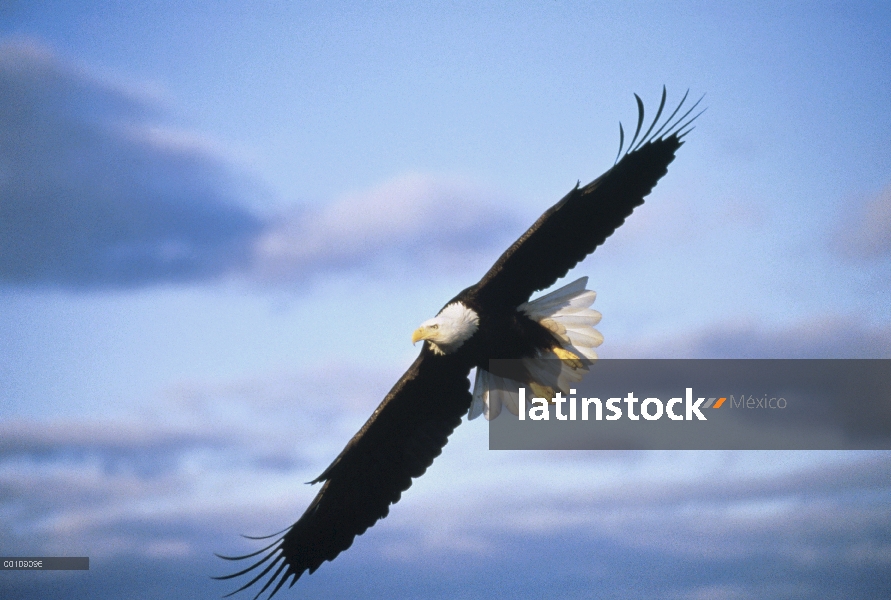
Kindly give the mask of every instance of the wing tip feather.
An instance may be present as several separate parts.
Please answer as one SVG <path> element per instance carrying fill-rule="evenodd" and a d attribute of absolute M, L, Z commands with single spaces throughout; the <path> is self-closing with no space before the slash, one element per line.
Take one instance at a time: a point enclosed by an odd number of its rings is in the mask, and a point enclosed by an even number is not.
<path fill-rule="evenodd" d="M 687 118 L 703 100 L 706 94 L 704 94 L 677 119 L 674 119 L 685 105 L 690 93 L 689 87 L 676 107 L 666 119 L 659 124 L 667 99 L 667 87 L 663 85 L 660 103 L 653 121 L 642 137 L 638 141 L 638 136 L 645 115 L 640 97 L 635 92 L 634 96 L 638 106 L 638 127 L 630 144 L 625 148 L 624 141 L 624 132 L 620 122 L 620 148 L 614 165 L 626 156 L 634 153 L 649 144 L 674 138 L 678 142 L 693 129 L 688 127 L 705 112 L 705 108 L 691 118 Z"/>

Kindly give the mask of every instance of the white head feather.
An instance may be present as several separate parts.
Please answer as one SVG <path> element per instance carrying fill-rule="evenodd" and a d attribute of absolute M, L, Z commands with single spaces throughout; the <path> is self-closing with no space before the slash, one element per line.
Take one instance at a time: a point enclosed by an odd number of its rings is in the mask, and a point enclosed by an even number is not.
<path fill-rule="evenodd" d="M 459 301 L 448 305 L 435 317 L 424 322 L 413 334 L 412 339 L 413 343 L 422 340 L 428 341 L 434 352 L 438 354 L 447 354 L 456 350 L 478 330 L 479 324 L 479 315 Z"/>

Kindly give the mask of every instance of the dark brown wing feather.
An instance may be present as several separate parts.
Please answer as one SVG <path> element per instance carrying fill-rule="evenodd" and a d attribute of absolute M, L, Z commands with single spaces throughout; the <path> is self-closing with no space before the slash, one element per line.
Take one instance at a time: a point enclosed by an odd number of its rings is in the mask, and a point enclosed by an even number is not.
<path fill-rule="evenodd" d="M 255 598 L 271 588 L 270 597 L 291 577 L 291 585 L 306 571 L 313 572 L 326 560 L 332 560 L 378 520 L 386 516 L 390 505 L 396 503 L 415 478 L 421 476 L 438 455 L 471 403 L 468 375 L 470 367 L 457 356 L 435 356 L 426 348 L 331 465 L 313 483 L 325 482 L 303 515 L 283 536 L 261 551 L 243 557 L 221 557 L 233 560 L 247 559 L 268 552 L 248 569 L 217 579 L 227 579 L 254 572 L 254 577 L 233 594 L 267 578 Z"/>
<path fill-rule="evenodd" d="M 670 124 L 684 101 L 654 136 L 665 130 L 661 137 L 650 139 L 644 138 L 633 148 L 634 140 L 629 145 L 629 152 L 601 177 L 582 188 L 577 187 L 547 211 L 505 252 L 472 290 L 479 303 L 495 310 L 500 307 L 515 307 L 528 300 L 533 293 L 551 286 L 611 235 L 644 200 L 667 170 L 682 142 L 684 130 L 694 118 L 684 121 L 698 102 L 679 119 Z M 643 106 L 638 97 L 639 119 L 635 140 L 643 121 Z M 663 89 L 663 100 L 653 125 L 661 114 L 665 99 Z"/>

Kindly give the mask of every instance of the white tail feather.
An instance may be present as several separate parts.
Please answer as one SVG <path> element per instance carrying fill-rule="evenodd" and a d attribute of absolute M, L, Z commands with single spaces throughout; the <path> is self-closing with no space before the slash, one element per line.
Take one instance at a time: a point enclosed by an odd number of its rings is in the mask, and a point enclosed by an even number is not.
<path fill-rule="evenodd" d="M 597 352 L 590 348 L 578 347 L 574 347 L 570 350 L 577 351 L 578 354 L 593 362 L 597 360 L 598 358 Z"/>
<path fill-rule="evenodd" d="M 490 387 L 488 388 L 489 394 L 488 398 L 489 400 L 485 414 L 486 419 L 490 420 L 497 417 L 501 412 L 503 400 L 503 388 L 504 386 L 503 379 L 490 373 L 489 376 Z"/>
<path fill-rule="evenodd" d="M 488 392 L 485 380 L 486 380 L 487 371 L 477 368 L 473 392 L 473 400 L 468 415 L 468 420 L 472 420 L 477 418 L 485 411 L 488 404 Z"/>
<path fill-rule="evenodd" d="M 573 314 L 560 314 L 559 323 L 568 329 L 580 327 L 591 327 L 599 323 L 601 319 L 601 314 L 597 311 L 589 309 L 583 309 L 584 312 L 580 311 Z"/>
<path fill-rule="evenodd" d="M 603 338 L 597 331 L 591 328 L 583 333 L 575 329 L 567 329 L 567 335 L 573 346 L 578 347 L 594 348 L 602 344 Z"/>

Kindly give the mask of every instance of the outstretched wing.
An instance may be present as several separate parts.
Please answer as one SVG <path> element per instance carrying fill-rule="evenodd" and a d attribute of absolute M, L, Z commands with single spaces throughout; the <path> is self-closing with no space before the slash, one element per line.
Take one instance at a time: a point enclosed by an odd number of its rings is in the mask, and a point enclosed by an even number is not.
<path fill-rule="evenodd" d="M 534 292 L 548 288 L 606 240 L 643 201 L 666 171 L 682 141 L 687 126 L 699 115 L 686 119 L 699 102 L 675 120 L 686 99 L 686 95 L 670 117 L 653 133 L 665 106 L 666 93 L 663 87 L 662 101 L 653 123 L 641 139 L 637 142 L 644 120 L 644 109 L 640 98 L 636 94 L 639 112 L 637 130 L 624 156 L 608 171 L 585 187 L 577 187 L 542 215 L 499 259 L 475 287 L 477 298 L 488 306 L 515 307 L 529 299 Z M 624 132 L 620 126 L 620 157 L 624 143 Z"/>
<path fill-rule="evenodd" d="M 448 438 L 470 406 L 469 367 L 454 355 L 434 356 L 426 345 L 421 354 L 331 465 L 313 483 L 325 482 L 301 518 L 269 546 L 246 556 L 221 558 L 240 561 L 261 555 L 261 559 L 246 569 L 217 579 L 228 579 L 256 571 L 253 578 L 229 596 L 268 578 L 255 598 L 271 587 L 270 598 L 291 578 L 291 586 L 307 569 L 311 574 L 326 560 L 332 560 L 377 521 L 387 515 L 391 504 L 396 503 L 415 478 L 421 476 L 440 453 Z"/>

